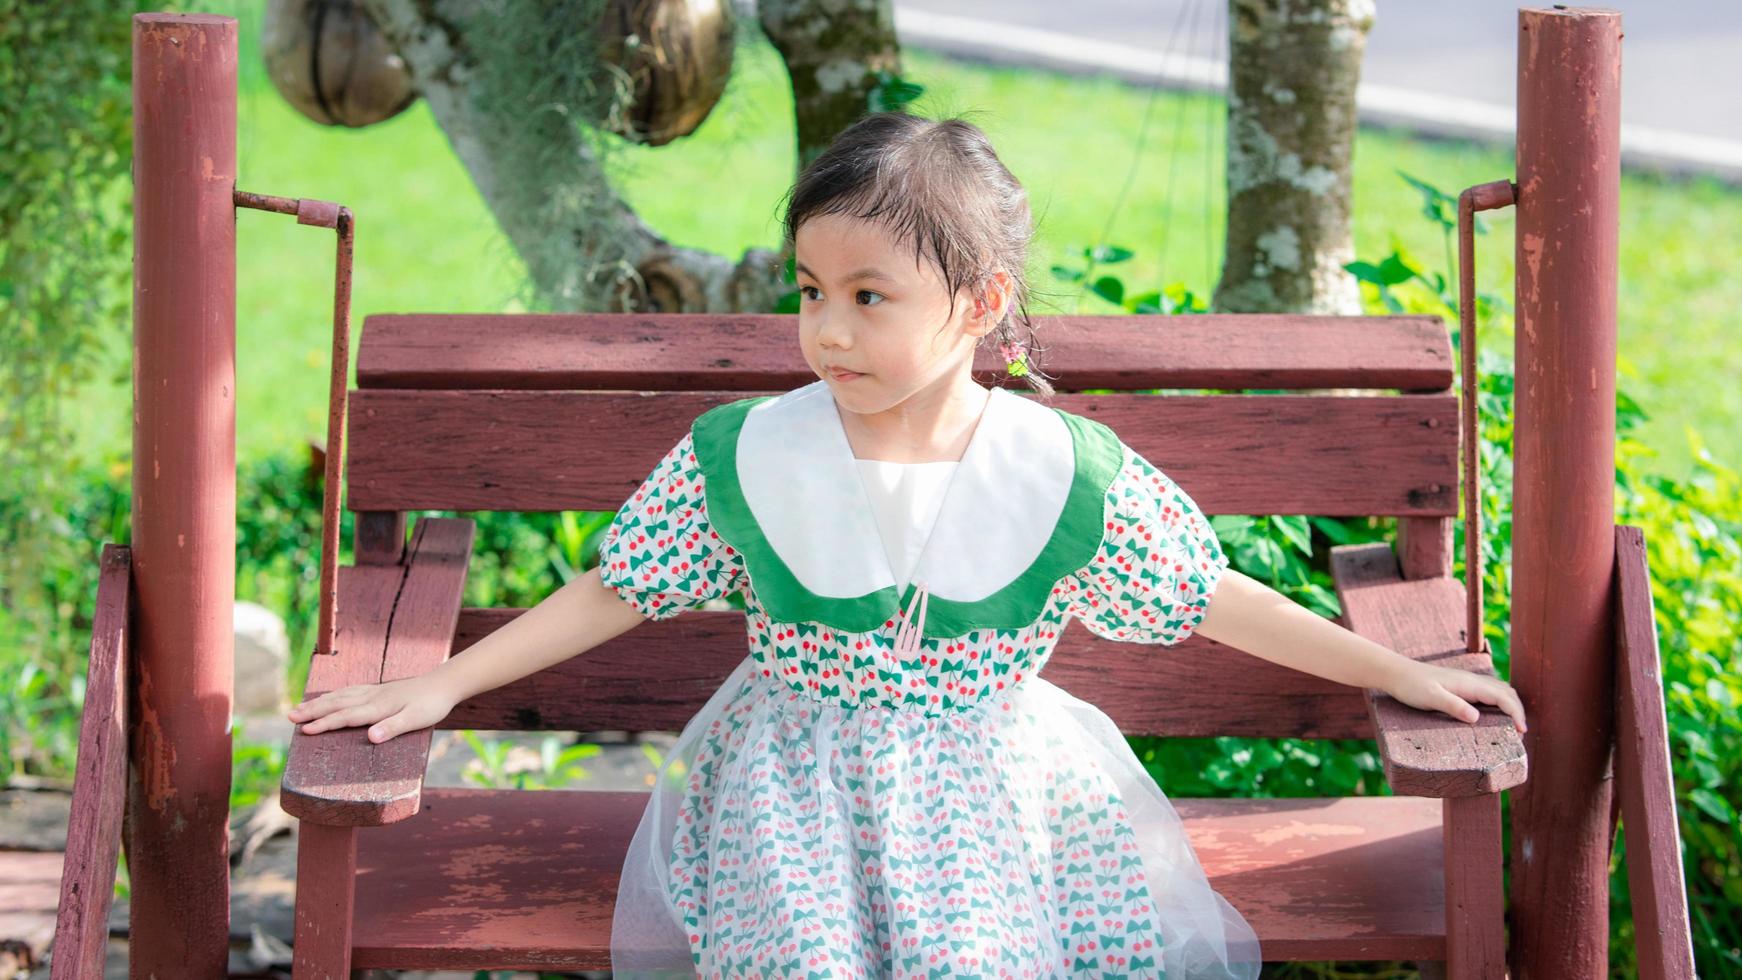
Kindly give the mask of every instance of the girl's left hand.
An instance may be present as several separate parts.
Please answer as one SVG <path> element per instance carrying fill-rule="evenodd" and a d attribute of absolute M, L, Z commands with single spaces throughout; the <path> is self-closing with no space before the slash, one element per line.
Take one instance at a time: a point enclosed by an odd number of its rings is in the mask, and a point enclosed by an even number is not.
<path fill-rule="evenodd" d="M 1403 703 L 1425 710 L 1437 710 L 1469 723 L 1479 721 L 1480 713 L 1468 702 L 1473 701 L 1496 705 L 1512 718 L 1515 728 L 1522 733 L 1527 727 L 1521 700 L 1517 692 L 1506 682 L 1494 676 L 1413 661 L 1396 673 L 1385 691 Z"/>

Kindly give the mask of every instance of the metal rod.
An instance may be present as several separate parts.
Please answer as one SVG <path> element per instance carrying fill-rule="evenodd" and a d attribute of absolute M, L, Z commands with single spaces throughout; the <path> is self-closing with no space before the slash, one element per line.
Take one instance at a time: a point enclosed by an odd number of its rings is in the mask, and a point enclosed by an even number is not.
<path fill-rule="evenodd" d="M 1472 653 L 1487 652 L 1484 634 L 1480 501 L 1478 492 L 1480 432 L 1477 398 L 1477 334 L 1475 309 L 1473 212 L 1511 206 L 1516 198 L 1516 184 L 1502 180 L 1466 188 L 1459 196 L 1458 236 L 1459 240 L 1459 300 L 1461 364 L 1463 493 L 1466 517 L 1465 570 L 1467 598 L 1466 649 Z"/>
<path fill-rule="evenodd" d="M 278 197 L 237 190 L 234 195 L 235 206 L 296 215 L 299 224 L 332 228 L 337 232 L 332 339 L 330 362 L 328 429 L 325 452 L 319 614 L 314 656 L 335 653 L 337 603 L 336 573 L 340 534 L 339 500 L 342 488 L 345 430 L 348 402 L 349 344 L 354 242 L 354 214 L 346 207 L 322 200 Z"/>

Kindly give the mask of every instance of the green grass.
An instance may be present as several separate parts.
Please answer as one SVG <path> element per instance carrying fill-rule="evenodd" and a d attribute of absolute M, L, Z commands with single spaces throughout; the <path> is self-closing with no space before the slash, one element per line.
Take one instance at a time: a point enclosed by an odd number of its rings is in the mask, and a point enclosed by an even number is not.
<path fill-rule="evenodd" d="M 1224 210 L 1222 101 L 1203 95 L 1152 92 L 1114 80 L 967 64 L 911 48 L 904 53 L 905 74 L 928 88 L 916 109 L 927 116 L 964 112 L 989 133 L 1005 162 L 1029 189 L 1039 229 L 1031 268 L 1035 313 L 1114 311 L 1099 299 L 1068 296 L 1046 270 L 1101 239 L 1136 250 L 1135 258 L 1117 270 L 1129 287 L 1152 288 L 1178 280 L 1207 294 L 1219 255 Z M 391 121 L 361 130 L 333 129 L 303 119 L 264 81 L 257 51 L 258 3 L 243 3 L 238 187 L 249 191 L 340 201 L 357 213 L 354 330 L 370 312 L 509 310 L 523 269 L 422 101 Z M 1647 439 L 1660 450 L 1662 471 L 1684 474 L 1690 452 L 1682 426 L 1695 426 L 1719 455 L 1733 459 L 1742 440 L 1742 341 L 1721 326 L 1720 312 L 1742 307 L 1742 278 L 1725 274 L 1742 254 L 1742 192 L 1710 180 L 1681 182 L 1630 173 L 1623 176 L 1619 304 L 1621 382 L 1654 416 Z M 791 99 L 782 66 L 770 46 L 743 46 L 726 96 L 695 135 L 664 148 L 627 147 L 617 158 L 620 191 L 652 226 L 676 243 L 738 257 L 748 247 L 778 244 L 778 201 L 794 175 Z M 238 453 L 287 452 L 324 433 L 333 247 L 331 232 L 298 226 L 287 216 L 241 211 L 238 232 Z M 1392 234 L 1432 269 L 1445 268 L 1444 239 L 1421 215 L 1419 195 L 1396 175 L 1401 168 L 1453 194 L 1469 185 L 1512 176 L 1511 149 L 1433 141 L 1365 127 L 1357 137 L 1355 195 L 1356 256 L 1375 260 L 1390 252 Z M 127 453 L 131 399 L 123 328 L 110 383 L 91 391 L 83 448 L 98 455 Z M 1510 296 L 1513 218 L 1510 211 L 1488 214 L 1492 233 L 1477 240 L 1479 283 Z M 1151 122 L 1139 146 L 1146 109 Z"/>

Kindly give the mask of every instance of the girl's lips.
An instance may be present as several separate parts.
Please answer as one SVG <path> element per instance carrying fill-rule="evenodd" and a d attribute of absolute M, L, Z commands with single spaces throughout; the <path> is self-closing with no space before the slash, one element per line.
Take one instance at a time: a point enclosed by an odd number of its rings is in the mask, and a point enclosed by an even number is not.
<path fill-rule="evenodd" d="M 845 381 L 851 380 L 861 376 L 861 373 L 844 371 L 837 369 L 830 369 L 830 373 L 836 380 Z"/>

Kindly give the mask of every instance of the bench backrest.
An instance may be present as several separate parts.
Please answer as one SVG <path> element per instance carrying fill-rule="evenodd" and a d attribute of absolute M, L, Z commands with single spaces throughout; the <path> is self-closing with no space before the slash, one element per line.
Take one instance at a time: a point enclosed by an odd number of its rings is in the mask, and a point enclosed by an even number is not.
<path fill-rule="evenodd" d="M 397 561 L 405 538 L 404 512 L 414 510 L 615 511 L 699 413 L 749 394 L 776 394 L 816 380 L 795 348 L 796 315 L 377 314 L 365 319 L 349 416 L 346 506 L 356 512 L 358 563 Z M 1398 517 L 1403 524 L 1398 560 L 1406 579 L 1451 574 L 1452 526 L 1458 507 L 1458 419 L 1449 336 L 1438 317 L 1158 316 L 1038 317 L 1057 407 L 1102 421 L 1183 487 L 1207 513 Z M 1101 640 L 1080 627 L 1066 631 L 1045 670 L 1049 679 L 1102 708 L 1128 735 L 1365 738 L 1373 733 L 1361 691 L 1262 661 L 1195 635 L 1173 648 Z M 460 705 L 441 727 L 504 730 L 679 729 L 746 652 L 740 614 L 700 611 L 640 627 L 588 653 Z M 463 610 L 454 643 L 456 653 L 517 615 L 517 609 Z M 1003 362 L 986 350 L 975 373 L 995 385 Z M 1151 389 L 1214 389 L 1217 393 L 1149 395 Z M 1368 389 L 1352 393 L 1287 393 L 1302 389 Z"/>

